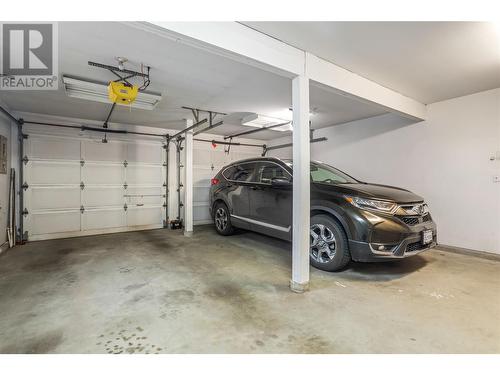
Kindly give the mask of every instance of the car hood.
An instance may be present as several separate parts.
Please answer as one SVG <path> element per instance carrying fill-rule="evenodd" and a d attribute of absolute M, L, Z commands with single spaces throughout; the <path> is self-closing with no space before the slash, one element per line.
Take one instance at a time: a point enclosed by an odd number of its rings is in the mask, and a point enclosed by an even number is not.
<path fill-rule="evenodd" d="M 400 188 L 391 186 L 365 183 L 351 183 L 347 184 L 332 185 L 324 184 L 314 184 L 322 190 L 329 190 L 342 193 L 343 194 L 375 199 L 393 201 L 397 203 L 411 203 L 423 201 L 423 198 L 407 190 Z"/>

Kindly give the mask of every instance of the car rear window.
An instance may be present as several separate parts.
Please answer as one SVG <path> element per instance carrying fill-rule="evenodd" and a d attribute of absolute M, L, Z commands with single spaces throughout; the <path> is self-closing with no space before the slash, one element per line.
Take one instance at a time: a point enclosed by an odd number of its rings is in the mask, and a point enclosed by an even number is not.
<path fill-rule="evenodd" d="M 290 175 L 279 165 L 275 163 L 265 162 L 260 162 L 257 167 L 257 182 L 268 184 L 271 184 L 272 179 L 277 178 L 287 179 L 290 180 Z"/>

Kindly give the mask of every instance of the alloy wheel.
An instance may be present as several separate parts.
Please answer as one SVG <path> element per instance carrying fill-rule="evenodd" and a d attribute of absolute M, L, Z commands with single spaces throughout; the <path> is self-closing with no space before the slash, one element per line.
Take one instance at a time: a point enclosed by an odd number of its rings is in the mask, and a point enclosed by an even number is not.
<path fill-rule="evenodd" d="M 320 263 L 326 263 L 330 261 L 334 258 L 336 250 L 336 240 L 335 236 L 331 230 L 326 226 L 322 224 L 313 224 L 310 228 L 310 256 L 316 261 Z"/>
<path fill-rule="evenodd" d="M 215 223 L 218 230 L 222 232 L 226 229 L 228 222 L 228 217 L 227 213 L 225 209 L 221 207 L 219 207 L 216 212 L 215 217 Z"/>

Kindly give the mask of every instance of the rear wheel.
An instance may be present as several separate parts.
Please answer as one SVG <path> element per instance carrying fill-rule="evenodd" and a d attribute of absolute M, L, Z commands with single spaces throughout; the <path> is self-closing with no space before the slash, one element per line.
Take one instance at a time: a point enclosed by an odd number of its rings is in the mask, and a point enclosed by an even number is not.
<path fill-rule="evenodd" d="M 234 232 L 234 228 L 231 223 L 229 211 L 226 205 L 222 202 L 217 202 L 214 208 L 214 222 L 217 232 L 222 235 L 229 235 Z"/>
<path fill-rule="evenodd" d="M 316 215 L 311 218 L 310 229 L 310 260 L 312 265 L 319 269 L 329 271 L 335 271 L 340 270 L 346 266 L 351 259 L 350 250 L 349 252 L 347 237 L 341 225 L 334 219 L 326 215 Z"/>

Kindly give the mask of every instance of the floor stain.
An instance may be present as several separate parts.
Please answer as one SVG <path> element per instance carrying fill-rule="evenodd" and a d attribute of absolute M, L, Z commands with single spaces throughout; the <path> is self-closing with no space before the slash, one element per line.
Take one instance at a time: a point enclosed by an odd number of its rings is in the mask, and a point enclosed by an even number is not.
<path fill-rule="evenodd" d="M 0 353 L 5 354 L 44 354 L 53 352 L 63 341 L 63 332 L 60 330 L 56 330 L 54 331 L 50 331 L 42 335 L 34 337 L 28 340 L 23 344 L 11 344 L 4 347 L 0 347 Z"/>
<path fill-rule="evenodd" d="M 134 284 L 128 285 L 124 288 L 125 292 L 129 293 L 130 292 L 141 288 L 147 285 L 147 283 L 136 283 L 138 284 Z"/>
<path fill-rule="evenodd" d="M 320 354 L 335 353 L 334 349 L 329 341 L 323 337 L 318 335 L 311 335 L 313 336 L 306 337 L 299 339 L 296 343 L 298 346 L 298 352 L 306 354 Z"/>
<path fill-rule="evenodd" d="M 104 333 L 98 336 L 96 346 L 102 347 L 105 352 L 109 354 L 160 354 L 164 349 L 148 342 L 148 336 L 138 335 L 138 333 L 144 331 L 143 327 L 138 326 L 131 329 L 123 329 L 115 333 L 114 331 Z"/>
<path fill-rule="evenodd" d="M 192 290 L 184 289 L 179 289 L 173 290 L 166 291 L 162 298 L 162 302 L 166 305 L 178 305 L 187 304 L 193 302 L 195 294 Z"/>
<path fill-rule="evenodd" d="M 119 270 L 120 273 L 128 273 L 134 270 L 136 268 L 134 267 L 120 267 Z"/>

